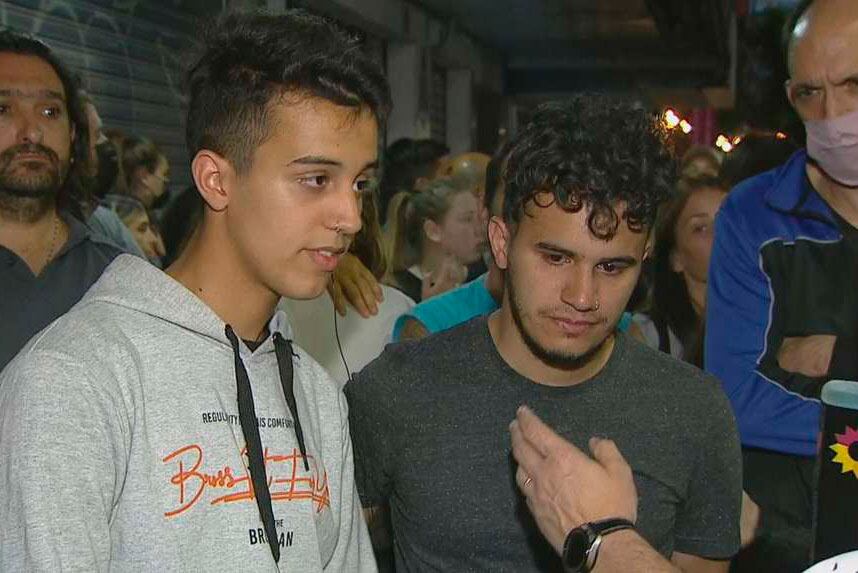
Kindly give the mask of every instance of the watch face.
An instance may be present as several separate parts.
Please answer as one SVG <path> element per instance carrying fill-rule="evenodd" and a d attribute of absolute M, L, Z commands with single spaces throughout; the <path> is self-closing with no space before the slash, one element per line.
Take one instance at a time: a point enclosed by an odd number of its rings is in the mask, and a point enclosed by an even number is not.
<path fill-rule="evenodd" d="M 587 532 L 582 528 L 574 529 L 570 534 L 564 555 L 565 565 L 573 570 L 577 570 L 585 563 L 586 559 L 587 553 L 591 546 L 591 539 Z"/>

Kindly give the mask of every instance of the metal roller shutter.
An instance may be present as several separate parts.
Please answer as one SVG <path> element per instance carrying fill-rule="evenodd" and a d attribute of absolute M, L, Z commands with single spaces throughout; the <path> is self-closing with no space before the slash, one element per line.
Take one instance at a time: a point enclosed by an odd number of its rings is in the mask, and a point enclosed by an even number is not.
<path fill-rule="evenodd" d="M 430 123 L 430 137 L 434 140 L 439 142 L 446 143 L 447 137 L 446 129 L 447 125 L 447 77 L 446 70 L 440 66 L 432 65 L 431 72 L 430 99 L 429 117 Z"/>
<path fill-rule="evenodd" d="M 189 48 L 193 46 L 196 23 L 211 13 L 201 1 L 194 9 L 187 2 L 119 0 L 95 2 L 79 0 L 11 0 L 0 2 L 0 25 L 34 35 L 48 43 L 81 78 L 83 87 L 92 94 L 106 127 L 151 138 L 170 159 L 172 188 L 179 189 L 191 183 L 184 141 L 184 97 L 182 93 L 182 74 Z"/>

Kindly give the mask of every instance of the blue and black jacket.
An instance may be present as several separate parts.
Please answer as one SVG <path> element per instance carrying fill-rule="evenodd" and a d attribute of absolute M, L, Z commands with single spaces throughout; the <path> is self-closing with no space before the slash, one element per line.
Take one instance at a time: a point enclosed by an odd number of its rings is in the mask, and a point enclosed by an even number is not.
<path fill-rule="evenodd" d="M 819 398 L 822 385 L 830 379 L 858 379 L 858 232 L 840 219 L 813 188 L 806 174 L 807 152 L 799 151 L 783 166 L 743 182 L 730 193 L 717 215 L 708 286 L 705 361 L 706 369 L 720 379 L 734 409 L 743 445 L 810 457 L 816 454 L 821 409 Z M 781 369 L 776 358 L 784 338 L 809 336 L 817 333 L 838 336 L 829 372 L 824 378 L 811 378 Z"/>

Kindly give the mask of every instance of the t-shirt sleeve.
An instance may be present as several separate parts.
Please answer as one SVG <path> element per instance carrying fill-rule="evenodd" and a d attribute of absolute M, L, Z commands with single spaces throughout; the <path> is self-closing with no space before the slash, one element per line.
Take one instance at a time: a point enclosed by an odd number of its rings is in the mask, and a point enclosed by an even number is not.
<path fill-rule="evenodd" d="M 338 473 L 340 480 L 338 487 L 340 498 L 338 506 L 339 533 L 337 546 L 330 560 L 324 567 L 324 571 L 352 571 L 364 573 L 373 573 L 377 571 L 371 543 L 361 509 L 352 473 L 353 463 L 353 452 L 347 416 L 348 409 L 345 397 L 340 393 L 339 408 L 342 417 L 341 434 L 341 466 Z"/>
<path fill-rule="evenodd" d="M 126 446 L 116 398 L 93 383 L 80 366 L 72 363 L 65 357 L 51 354 L 33 354 L 16 359 L 0 376 L 0 496 L 0 571 L 94 571 L 108 568 L 111 551 L 109 525 L 118 489 L 124 480 Z"/>
<path fill-rule="evenodd" d="M 713 407 L 697 418 L 707 431 L 703 432 L 697 445 L 697 460 L 691 474 L 684 501 L 678 509 L 675 526 L 675 551 L 710 559 L 729 559 L 739 551 L 740 535 L 739 529 L 742 493 L 742 466 L 740 444 L 734 419 L 727 400 L 719 390 L 709 402 Z"/>
<path fill-rule="evenodd" d="M 363 507 L 381 506 L 386 504 L 391 489 L 393 460 L 396 458 L 392 439 L 396 431 L 393 420 L 387 413 L 389 393 L 385 392 L 385 386 L 391 382 L 385 378 L 387 360 L 385 354 L 357 375 L 345 386 L 344 392 L 348 401 L 349 423 L 354 453 L 355 480 Z"/>

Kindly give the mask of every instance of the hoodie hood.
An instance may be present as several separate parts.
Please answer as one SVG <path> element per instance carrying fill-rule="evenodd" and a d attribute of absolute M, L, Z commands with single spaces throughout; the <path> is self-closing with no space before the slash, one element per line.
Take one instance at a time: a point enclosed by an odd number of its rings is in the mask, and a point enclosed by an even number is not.
<path fill-rule="evenodd" d="M 231 351 L 232 347 L 225 333 L 226 323 L 196 295 L 163 271 L 136 256 L 126 254 L 117 257 L 82 299 L 79 304 L 106 303 L 118 306 L 156 318 L 203 336 Z M 293 339 L 292 330 L 285 312 L 277 311 L 269 321 L 269 337 L 256 352 L 273 352 L 272 335 L 279 332 L 285 340 Z M 242 341 L 240 348 L 243 356 L 252 353 Z"/>

